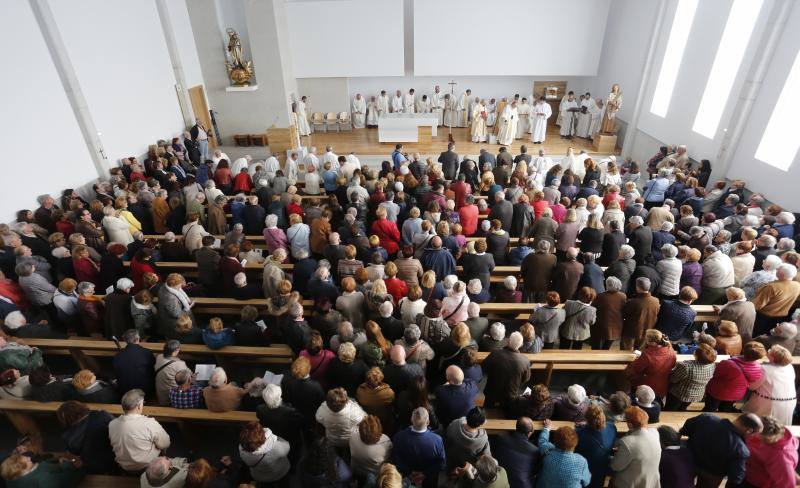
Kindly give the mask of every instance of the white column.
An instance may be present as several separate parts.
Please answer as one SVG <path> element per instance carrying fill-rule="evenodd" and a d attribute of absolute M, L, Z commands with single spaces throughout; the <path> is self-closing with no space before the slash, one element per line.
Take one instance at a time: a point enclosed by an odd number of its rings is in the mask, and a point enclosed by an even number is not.
<path fill-rule="evenodd" d="M 167 5 L 167 0 L 156 0 L 156 5 L 160 21 L 176 82 L 176 91 L 178 95 L 181 109 L 181 113 L 186 127 L 191 127 L 194 123 L 194 118 L 190 99 L 188 95 L 188 90 L 182 62 L 177 45 L 174 29 L 170 21 L 170 16 Z"/>

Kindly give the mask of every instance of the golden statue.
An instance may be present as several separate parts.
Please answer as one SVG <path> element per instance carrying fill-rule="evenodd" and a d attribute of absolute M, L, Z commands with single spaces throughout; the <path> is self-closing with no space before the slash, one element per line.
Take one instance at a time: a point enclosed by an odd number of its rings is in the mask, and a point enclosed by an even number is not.
<path fill-rule="evenodd" d="M 234 29 L 229 28 L 225 30 L 229 38 L 227 49 L 230 59 L 226 61 L 226 65 L 229 77 L 235 86 L 249 86 L 251 80 L 254 75 L 252 65 L 252 61 L 244 61 L 242 46 L 238 34 Z"/>
<path fill-rule="evenodd" d="M 616 132 L 616 114 L 621 107 L 623 96 L 619 84 L 614 84 L 611 91 L 605 101 L 605 109 L 603 115 L 600 131 L 601 133 L 614 135 Z"/>

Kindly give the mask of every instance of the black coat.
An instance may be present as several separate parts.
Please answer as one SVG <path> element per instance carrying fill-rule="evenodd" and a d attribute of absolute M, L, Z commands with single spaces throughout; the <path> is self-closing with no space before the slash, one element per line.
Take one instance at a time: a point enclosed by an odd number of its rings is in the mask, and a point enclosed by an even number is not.
<path fill-rule="evenodd" d="M 488 217 L 491 220 L 497 219 L 501 221 L 502 225 L 502 229 L 508 232 L 510 232 L 514 213 L 513 205 L 510 201 L 502 200 L 502 201 L 494 203 Z"/>
<path fill-rule="evenodd" d="M 443 175 L 446 180 L 454 180 L 457 175 L 459 167 L 459 158 L 457 153 L 453 151 L 446 151 L 441 153 L 437 161 L 442 164 L 442 171 Z"/>
<path fill-rule="evenodd" d="M 113 473 L 116 469 L 115 456 L 109 440 L 108 425 L 114 417 L 104 410 L 96 410 L 90 412 L 88 416 L 69 427 L 62 433 L 62 438 L 68 452 L 80 456 L 84 468 L 88 474 L 102 474 Z"/>
<path fill-rule="evenodd" d="M 105 300 L 104 322 L 106 339 L 111 339 L 114 335 L 120 340 L 124 332 L 133 327 L 131 312 L 131 296 L 115 289 L 111 294 L 106 295 Z"/>
<path fill-rule="evenodd" d="M 255 205 L 247 204 L 244 209 L 243 214 L 244 223 L 243 221 L 244 231 L 246 235 L 261 235 L 264 229 L 265 225 L 266 210 L 259 205 Z"/>
<path fill-rule="evenodd" d="M 268 346 L 270 343 L 266 335 L 256 323 L 251 321 L 238 321 L 233 327 L 236 333 L 235 336 L 236 344 L 246 346 Z"/>
<path fill-rule="evenodd" d="M 534 214 L 531 206 L 527 203 L 518 203 L 513 205 L 513 210 L 512 221 L 510 229 L 510 233 L 511 237 L 518 237 L 527 236 L 529 232 L 534 219 Z"/>
<path fill-rule="evenodd" d="M 653 236 L 650 227 L 642 225 L 630 232 L 628 244 L 634 249 L 635 253 L 634 258 L 637 264 L 641 265 L 646 262 L 649 262 L 649 258 L 652 250 L 652 242 Z"/>
<path fill-rule="evenodd" d="M 602 229 L 596 229 L 585 227 L 578 235 L 578 239 L 580 239 L 580 248 L 581 252 L 599 253 L 602 252 L 603 241 L 604 237 Z"/>
<path fill-rule="evenodd" d="M 119 391 L 124 393 L 134 389 L 140 389 L 146 392 L 153 392 L 155 378 L 154 369 L 155 358 L 152 352 L 137 344 L 127 344 L 125 348 L 117 353 L 114 358 L 113 363 Z"/>
<path fill-rule="evenodd" d="M 282 396 L 283 400 L 289 403 L 297 409 L 304 419 L 303 424 L 305 428 L 312 428 L 316 422 L 315 415 L 317 410 L 326 397 L 325 391 L 322 387 L 319 382 L 309 378 L 303 379 L 295 379 L 289 375 L 285 375 L 281 385 L 282 389 Z"/>
<path fill-rule="evenodd" d="M 298 452 L 302 443 L 301 436 L 303 421 L 303 416 L 299 411 L 292 407 L 287 405 L 281 405 L 274 409 L 269 409 L 264 405 L 259 405 L 256 410 L 257 417 L 262 426 L 268 428 L 277 436 L 289 442 L 290 446 L 297 446 Z"/>
<path fill-rule="evenodd" d="M 594 289 L 598 294 L 605 291 L 604 274 L 602 269 L 593 261 L 592 262 L 584 263 L 583 273 L 579 282 L 579 287 L 589 287 Z"/>
<path fill-rule="evenodd" d="M 518 488 L 534 488 L 534 476 L 537 471 L 539 460 L 539 454 L 538 449 L 534 443 L 522 433 L 514 432 L 509 432 L 502 435 L 494 437 L 490 441 L 492 454 L 506 471 L 510 487 Z"/>
<path fill-rule="evenodd" d="M 45 385 L 41 386 L 32 386 L 31 399 L 41 402 L 51 402 L 56 401 L 61 402 L 69 400 L 72 395 L 72 388 L 69 382 L 54 378 L 52 381 Z"/>
<path fill-rule="evenodd" d="M 99 284 L 98 288 L 103 294 L 109 286 L 114 286 L 119 279 L 126 276 L 123 260 L 112 254 L 107 253 L 101 257 L 99 276 L 98 274 Z"/>
<path fill-rule="evenodd" d="M 351 363 L 342 363 L 337 356 L 331 363 L 326 373 L 327 377 L 327 381 L 330 388 L 342 387 L 348 392 L 349 397 L 355 397 L 358 386 L 364 382 L 366 374 L 370 367 L 362 360 L 358 358 Z"/>
<path fill-rule="evenodd" d="M 464 278 L 467 282 L 472 279 L 480 279 L 482 288 L 488 290 L 490 285 L 491 272 L 495 266 L 495 260 L 493 255 L 488 252 L 483 254 L 465 254 L 462 259 L 462 267 L 464 271 Z"/>
<path fill-rule="evenodd" d="M 619 251 L 622 245 L 626 244 L 626 236 L 622 231 L 612 232 L 606 233 L 603 237 L 601 258 L 598 258 L 597 263 L 602 266 L 608 266 L 619 258 Z"/>
<path fill-rule="evenodd" d="M 304 297 L 308 295 L 308 290 L 307 286 L 310 280 L 314 275 L 317 268 L 317 261 L 311 257 L 297 261 L 294 265 L 292 276 L 293 288 Z"/>
<path fill-rule="evenodd" d="M 487 249 L 487 253 L 489 253 L 493 256 L 495 265 L 505 265 L 507 260 L 506 258 L 509 239 L 508 231 L 502 234 L 502 235 L 491 233 L 486 237 Z"/>

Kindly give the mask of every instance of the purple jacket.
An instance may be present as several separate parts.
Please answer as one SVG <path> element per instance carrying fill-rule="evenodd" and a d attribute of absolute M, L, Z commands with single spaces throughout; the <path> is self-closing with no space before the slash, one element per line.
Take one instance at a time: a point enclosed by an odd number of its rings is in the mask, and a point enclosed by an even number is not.
<path fill-rule="evenodd" d="M 701 282 L 703 277 L 703 270 L 702 265 L 698 262 L 695 261 L 691 262 L 686 262 L 683 264 L 680 282 L 680 286 L 691 286 L 699 295 L 702 290 L 702 286 Z"/>

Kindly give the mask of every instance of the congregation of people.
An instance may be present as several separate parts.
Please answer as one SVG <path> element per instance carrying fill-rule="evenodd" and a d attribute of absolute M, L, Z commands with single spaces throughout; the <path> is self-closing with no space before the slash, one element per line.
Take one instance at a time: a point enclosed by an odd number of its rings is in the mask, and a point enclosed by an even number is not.
<path fill-rule="evenodd" d="M 720 486 L 788 487 L 797 485 L 798 439 L 792 434 L 797 402 L 793 356 L 800 351 L 796 310 L 800 291 L 795 215 L 747 189 L 744 181 L 710 183 L 711 162 L 693 162 L 685 146 L 666 146 L 644 163 L 568 151 L 564 158 L 553 158 L 542 148 L 537 153 L 481 150 L 477 158 L 459 155 L 453 142 L 436 158 L 407 152 L 400 143 L 379 169 L 362 166 L 355 154 L 291 155 L 283 165 L 276 159 L 228 158 L 220 149 L 208 156 L 195 129 L 184 137 L 152 145 L 146 159 L 126 158 L 87 198 L 68 188 L 58 200 L 45 194 L 36 209 L 18 211 L 16 223 L 0 226 L 0 374 L 0 400 L 63 401 L 57 412 L 67 455 L 48 458 L 27 440 L 3 461 L 0 473 L 8 486 L 73 486 L 85 473 L 140 476 L 142 486 L 290 486 L 295 479 L 304 487 L 603 487 L 659 487 Z M 216 460 L 171 456 L 171 437 L 158 421 L 143 414 L 146 405 L 225 412 L 254 411 L 258 419 L 240 427 L 237 452 Z M 613 349 L 637 352 L 623 373 L 629 387 L 605 396 L 575 383 L 561 392 L 533 379 L 529 353 Z M 202 381 L 180 356 L 184 343 L 210 347 L 287 345 L 295 355 L 289 369 L 244 376 L 218 366 Z M 92 336 L 125 342 L 108 371 L 81 370 L 56 375 L 40 349 L 25 345 L 26 339 L 62 339 Z M 236 316 L 196 313 L 198 296 L 265 300 L 263 307 L 243 306 Z M 480 313 L 484 303 L 537 303 L 527 320 Z M 704 408 L 677 430 L 667 425 L 651 428 L 665 412 L 683 412 L 702 402 Z M 486 416 L 516 420 L 514 430 L 489 436 Z M 163 272 L 173 262 L 195 262 L 197 276 Z M 696 321 L 696 305 L 712 306 L 720 320 L 706 324 Z M 87 408 L 86 403 L 122 404 L 122 416 Z M 139 344 L 144 341 L 164 343 L 158 356 Z M 520 267 L 494 280 L 496 266 Z M 417 110 L 418 99 L 409 106 L 398 91 L 399 108 Z M 732 421 L 714 413 L 739 413 Z"/>

